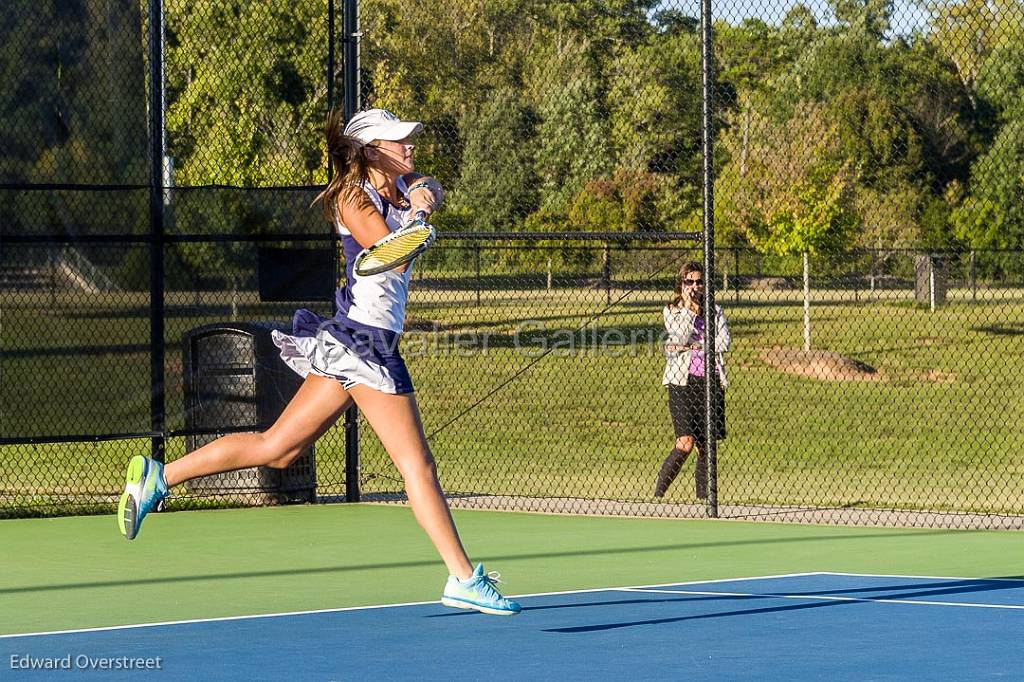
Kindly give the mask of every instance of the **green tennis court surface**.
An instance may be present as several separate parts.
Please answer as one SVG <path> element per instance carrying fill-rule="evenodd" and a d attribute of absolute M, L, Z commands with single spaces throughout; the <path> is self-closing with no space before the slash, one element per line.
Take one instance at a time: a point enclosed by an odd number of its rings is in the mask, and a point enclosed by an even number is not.
<path fill-rule="evenodd" d="M 407 507 L 376 505 L 326 505 L 156 514 L 150 518 L 138 540 L 128 543 L 119 536 L 113 516 L 0 521 L 0 634 L 8 634 L 438 600 L 446 571 Z M 1024 544 L 1019 533 L 998 531 L 907 530 L 710 521 L 581 517 L 475 511 L 454 511 L 471 557 L 502 573 L 505 592 L 520 594 L 825 571 L 879 574 L 979 577 L 1014 577 L 1024 573 Z"/>

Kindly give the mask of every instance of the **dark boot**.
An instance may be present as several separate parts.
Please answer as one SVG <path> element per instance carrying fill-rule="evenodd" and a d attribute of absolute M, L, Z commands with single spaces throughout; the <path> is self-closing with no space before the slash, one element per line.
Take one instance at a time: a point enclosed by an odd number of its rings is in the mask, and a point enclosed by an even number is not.
<path fill-rule="evenodd" d="M 678 474 L 686 460 L 689 454 L 677 449 L 673 449 L 664 461 L 659 472 L 654 493 L 654 497 L 662 497 Z"/>
<path fill-rule="evenodd" d="M 702 500 L 708 498 L 708 477 L 707 460 L 703 452 L 699 451 L 696 457 L 695 468 L 695 482 L 696 496 Z"/>

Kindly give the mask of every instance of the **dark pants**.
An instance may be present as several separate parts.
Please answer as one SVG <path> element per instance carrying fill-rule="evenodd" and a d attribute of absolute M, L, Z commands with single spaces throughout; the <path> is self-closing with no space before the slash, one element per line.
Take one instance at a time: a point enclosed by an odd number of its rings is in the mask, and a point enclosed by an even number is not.
<path fill-rule="evenodd" d="M 699 448 L 706 441 L 705 416 L 705 401 L 706 379 L 690 375 L 685 386 L 668 385 L 668 402 L 676 437 L 693 436 Z M 724 391 L 719 387 L 712 400 L 714 437 L 717 441 L 726 438 L 725 399 Z"/>
<path fill-rule="evenodd" d="M 693 437 L 697 451 L 694 474 L 696 495 L 702 499 L 707 498 L 707 485 L 708 481 L 706 447 L 706 403 L 705 398 L 706 378 L 689 375 L 686 386 L 668 385 L 668 401 L 676 438 L 687 436 Z M 680 468 L 687 455 L 674 449 L 663 465 L 660 473 L 655 495 L 661 497 Z M 726 438 L 725 407 L 724 391 L 719 387 L 716 391 L 712 401 L 712 428 L 716 441 Z"/>

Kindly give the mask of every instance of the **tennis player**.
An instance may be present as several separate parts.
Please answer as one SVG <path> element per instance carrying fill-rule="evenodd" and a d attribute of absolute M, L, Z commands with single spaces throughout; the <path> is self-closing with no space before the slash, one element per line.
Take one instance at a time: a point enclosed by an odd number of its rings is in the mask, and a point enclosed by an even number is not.
<path fill-rule="evenodd" d="M 272 332 L 284 362 L 306 379 L 277 421 L 265 433 L 228 435 L 166 465 L 138 455 L 129 462 L 126 487 L 119 506 L 118 526 L 127 540 L 135 538 L 145 517 L 168 495 L 169 488 L 196 477 L 255 466 L 285 467 L 334 424 L 354 401 L 374 430 L 402 476 L 412 512 L 437 549 L 449 572 L 442 599 L 445 605 L 497 615 L 519 614 L 519 604 L 502 596 L 496 587 L 498 574 L 485 572 L 482 564 L 473 567 L 463 547 L 438 480 L 434 460 L 427 443 L 409 373 L 397 347 L 403 327 L 412 265 L 370 276 L 359 276 L 352 266 L 358 253 L 408 222 L 419 209 L 429 214 L 442 205 L 444 193 L 439 183 L 414 172 L 412 137 L 422 129 L 422 123 L 402 120 L 382 108 L 358 112 L 345 126 L 339 111 L 331 112 L 326 123 L 326 143 L 336 175 L 317 199 L 341 235 L 346 259 L 346 283 L 336 291 L 337 314 L 328 321 L 305 309 L 295 312 L 292 335 Z"/>
<path fill-rule="evenodd" d="M 678 272 L 674 298 L 662 309 L 667 338 L 665 347 L 666 365 L 662 382 L 667 388 L 669 408 L 676 436 L 673 449 L 663 463 L 657 478 L 654 495 L 662 497 L 679 472 L 695 445 L 705 443 L 706 423 L 705 395 L 707 370 L 704 363 L 705 317 L 703 308 L 704 294 L 704 269 L 698 262 L 687 262 Z M 719 379 L 713 400 L 713 435 L 716 440 L 725 439 L 725 390 L 727 383 L 723 354 L 730 348 L 730 334 L 722 307 L 716 306 L 715 364 Z M 707 481 L 706 460 L 699 448 L 695 473 L 697 498 L 707 498 Z"/>

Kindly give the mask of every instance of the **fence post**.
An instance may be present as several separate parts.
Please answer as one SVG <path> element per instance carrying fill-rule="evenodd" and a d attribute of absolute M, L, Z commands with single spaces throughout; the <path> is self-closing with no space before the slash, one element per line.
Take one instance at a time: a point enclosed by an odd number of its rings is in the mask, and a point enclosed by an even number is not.
<path fill-rule="evenodd" d="M 878 254 L 877 249 L 873 249 L 872 252 L 870 275 L 870 293 L 869 300 L 873 302 L 875 300 L 876 290 L 876 275 Z"/>
<path fill-rule="evenodd" d="M 45 271 L 49 286 L 48 286 L 50 297 L 50 305 L 51 311 L 56 311 L 58 302 L 57 291 L 57 261 L 54 256 L 54 252 L 55 246 L 49 243 L 46 247 L 46 267 Z"/>
<path fill-rule="evenodd" d="M 803 251 L 803 282 L 804 336 L 804 351 L 808 353 L 811 349 L 810 305 L 810 289 L 809 266 L 809 260 L 808 251 Z"/>
<path fill-rule="evenodd" d="M 734 301 L 737 305 L 739 302 L 739 292 L 741 279 L 740 274 L 740 256 L 738 247 L 733 247 L 734 261 Z"/>
<path fill-rule="evenodd" d="M 479 244 L 475 244 L 474 247 L 475 273 L 476 295 L 476 304 L 478 308 L 481 304 L 481 290 L 482 286 L 481 275 L 481 271 L 480 254 L 481 248 Z"/>
<path fill-rule="evenodd" d="M 344 64 L 343 81 L 343 109 L 346 122 L 360 109 L 360 56 L 359 7 L 358 0 L 343 0 L 343 60 Z"/>
<path fill-rule="evenodd" d="M 151 457 L 163 463 L 165 456 L 165 373 L 164 375 L 165 353 L 164 227 L 164 200 L 162 187 L 164 175 L 164 93 L 163 89 L 164 49 L 163 0 L 149 0 L 149 187 L 150 307 L 150 378 L 151 384 L 150 407 Z"/>
<path fill-rule="evenodd" d="M 611 274 L 610 251 L 609 243 L 605 241 L 603 249 L 603 275 L 602 273 L 603 284 L 606 291 L 606 304 L 611 304 Z"/>
<path fill-rule="evenodd" d="M 707 502 L 706 507 L 708 516 L 714 518 L 719 515 L 717 469 L 717 444 L 715 434 L 718 382 L 716 344 L 717 322 L 714 279 L 715 265 L 714 203 L 713 104 L 714 80 L 713 66 L 712 17 L 711 0 L 701 0 L 702 153 L 703 157 L 703 196 L 704 276 L 707 283 L 704 296 L 705 326 L 704 359 L 707 369 L 705 387 L 705 452 L 707 464 L 706 481 Z"/>
<path fill-rule="evenodd" d="M 552 258 L 549 256 L 547 259 L 547 271 L 546 288 L 549 293 L 552 288 Z"/>
<path fill-rule="evenodd" d="M 929 290 L 929 298 L 930 312 L 934 314 L 936 307 L 935 281 L 934 262 L 934 255 L 929 253 L 928 258 Z"/>
<path fill-rule="evenodd" d="M 344 427 L 345 435 L 345 502 L 359 502 L 361 498 L 359 471 L 360 467 L 359 436 L 359 412 L 357 408 L 353 407 L 346 410 Z"/>
<path fill-rule="evenodd" d="M 976 269 L 976 253 L 973 249 L 970 254 L 970 283 L 972 294 L 972 302 L 977 303 L 977 292 Z"/>
<path fill-rule="evenodd" d="M 358 0 L 343 0 L 343 24 L 342 28 L 343 56 L 343 110 L 347 122 L 359 109 L 360 90 L 359 57 L 359 9 Z M 346 411 L 345 422 L 345 481 L 347 502 L 358 502 L 361 498 L 359 475 L 360 460 L 359 439 L 359 410 L 354 404 Z M 333 35 L 328 38 L 333 41 Z"/>

